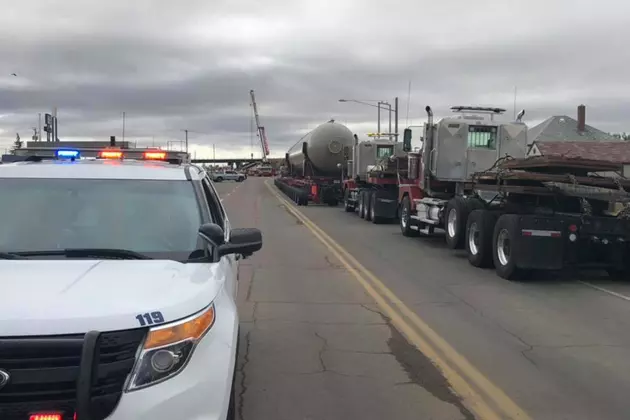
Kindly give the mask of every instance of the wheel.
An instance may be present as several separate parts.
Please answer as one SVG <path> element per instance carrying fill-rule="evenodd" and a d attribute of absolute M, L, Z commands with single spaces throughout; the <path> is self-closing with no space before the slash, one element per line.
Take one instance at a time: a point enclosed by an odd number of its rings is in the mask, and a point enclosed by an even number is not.
<path fill-rule="evenodd" d="M 372 197 L 375 193 L 371 191 L 366 191 L 364 200 L 366 204 L 365 205 L 365 220 L 367 221 L 371 221 L 372 219 L 372 210 L 371 205 L 372 201 Z"/>
<path fill-rule="evenodd" d="M 419 232 L 417 230 L 411 229 L 411 206 L 409 197 L 405 196 L 402 201 L 401 205 L 400 218 L 400 226 L 403 236 L 409 237 L 418 236 Z"/>
<path fill-rule="evenodd" d="M 350 203 L 349 198 L 350 200 L 350 191 L 349 189 L 345 189 L 344 192 L 344 208 L 346 212 L 354 212 L 355 210 L 354 205 Z"/>
<path fill-rule="evenodd" d="M 468 217 L 466 229 L 466 236 L 465 243 L 468 259 L 471 265 L 478 267 L 489 267 L 493 264 L 492 251 L 492 241 L 496 216 L 487 210 L 477 209 L 472 211 Z"/>
<path fill-rule="evenodd" d="M 215 182 L 222 182 L 223 180 L 223 178 L 221 177 L 217 177 L 215 180 Z"/>
<path fill-rule="evenodd" d="M 518 251 L 519 226 L 518 215 L 508 214 L 500 215 L 493 232 L 493 260 L 497 275 L 508 280 L 522 280 L 526 278 L 528 271 L 518 268 L 515 262 L 515 256 Z"/>
<path fill-rule="evenodd" d="M 382 223 L 383 218 L 381 216 L 377 215 L 375 210 L 376 206 L 376 202 L 377 196 L 376 192 L 371 193 L 370 206 L 370 219 L 374 224 L 378 224 Z"/>
<path fill-rule="evenodd" d="M 464 248 L 466 231 L 466 226 L 468 215 L 471 211 L 482 206 L 478 199 L 468 199 L 460 196 L 452 198 L 447 204 L 446 209 L 445 225 L 444 227 L 447 246 L 452 249 L 460 249 Z"/>
<path fill-rule="evenodd" d="M 365 191 L 361 190 L 359 192 L 359 217 L 363 219 L 365 218 L 366 208 L 365 195 Z"/>
<path fill-rule="evenodd" d="M 237 182 L 243 182 L 245 178 L 241 177 L 240 176 L 237 180 Z"/>

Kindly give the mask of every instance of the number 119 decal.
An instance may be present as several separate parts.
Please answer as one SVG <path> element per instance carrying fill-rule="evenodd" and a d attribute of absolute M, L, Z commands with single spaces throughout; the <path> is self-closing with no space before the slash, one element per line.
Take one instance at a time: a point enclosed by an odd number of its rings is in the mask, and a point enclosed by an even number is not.
<path fill-rule="evenodd" d="M 163 315 L 159 310 L 154 312 L 139 314 L 134 318 L 139 322 L 140 326 L 154 325 L 164 323 L 164 319 Z"/>

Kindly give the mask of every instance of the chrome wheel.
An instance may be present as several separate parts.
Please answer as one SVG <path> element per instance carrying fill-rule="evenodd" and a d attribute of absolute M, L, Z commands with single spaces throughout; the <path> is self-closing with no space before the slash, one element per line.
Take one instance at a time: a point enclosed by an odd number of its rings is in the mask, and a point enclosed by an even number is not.
<path fill-rule="evenodd" d="M 450 237 L 454 239 L 457 234 L 457 223 L 458 219 L 457 214 L 457 209 L 453 208 L 449 210 L 447 222 L 447 230 Z"/>
<path fill-rule="evenodd" d="M 406 229 L 408 224 L 408 218 L 409 212 L 406 206 L 403 206 L 401 212 L 401 223 L 402 227 Z"/>
<path fill-rule="evenodd" d="M 510 259 L 511 253 L 511 247 L 509 235 L 508 231 L 506 229 L 502 229 L 499 233 L 497 237 L 497 256 L 500 263 L 504 266 L 508 264 Z"/>
<path fill-rule="evenodd" d="M 472 222 L 469 228 L 469 239 L 468 244 L 470 253 L 473 255 L 477 255 L 479 252 L 479 234 L 480 234 L 478 226 L 476 222 Z"/>

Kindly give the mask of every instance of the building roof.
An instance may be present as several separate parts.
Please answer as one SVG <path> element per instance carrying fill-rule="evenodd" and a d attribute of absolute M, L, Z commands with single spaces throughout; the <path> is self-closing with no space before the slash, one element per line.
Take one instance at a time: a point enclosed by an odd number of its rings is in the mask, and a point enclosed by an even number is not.
<path fill-rule="evenodd" d="M 180 165 L 154 161 L 137 161 L 131 160 L 117 161 L 90 159 L 83 159 L 72 162 L 66 161 L 52 161 L 30 162 L 10 163 L 0 165 L 0 178 L 54 178 L 89 179 L 126 179 L 167 181 L 172 180 L 186 180 L 186 165 Z M 202 174 L 197 174 L 198 170 L 191 170 L 190 175 L 194 178 L 199 178 Z"/>
<path fill-rule="evenodd" d="M 554 116 L 549 118 L 538 125 L 528 130 L 528 145 L 537 142 L 587 141 L 594 142 L 618 142 L 619 140 L 611 135 L 595 128 L 589 125 L 585 125 L 585 129 L 582 133 L 578 129 L 578 121 L 566 115 Z"/>
<path fill-rule="evenodd" d="M 630 142 L 619 141 L 613 142 L 585 141 L 555 141 L 553 142 L 536 142 L 532 144 L 528 155 L 533 156 L 553 156 L 569 158 L 579 158 L 611 162 L 621 164 L 630 164 Z"/>

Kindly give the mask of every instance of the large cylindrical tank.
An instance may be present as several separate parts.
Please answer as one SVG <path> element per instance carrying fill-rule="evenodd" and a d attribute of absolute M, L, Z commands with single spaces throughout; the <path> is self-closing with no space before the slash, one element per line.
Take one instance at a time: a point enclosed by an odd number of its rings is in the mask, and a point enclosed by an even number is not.
<path fill-rule="evenodd" d="M 341 170 L 338 166 L 338 164 L 344 165 L 344 148 L 346 148 L 351 152 L 354 141 L 353 133 L 344 125 L 331 121 L 322 124 L 304 136 L 292 147 L 287 151 L 287 159 L 291 165 L 291 169 L 294 174 L 297 172 L 302 173 L 305 160 L 304 152 L 305 150 L 311 165 L 309 169 L 314 175 L 325 176 L 341 175 Z"/>

